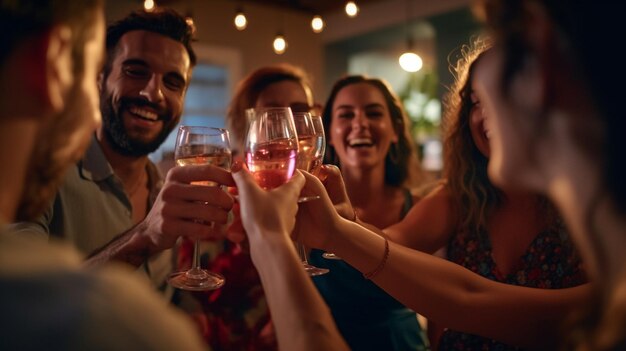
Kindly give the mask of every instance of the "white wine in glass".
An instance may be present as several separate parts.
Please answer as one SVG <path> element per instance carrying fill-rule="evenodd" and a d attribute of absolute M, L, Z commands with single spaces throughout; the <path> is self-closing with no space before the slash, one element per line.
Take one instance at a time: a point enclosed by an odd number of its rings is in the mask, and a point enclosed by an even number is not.
<path fill-rule="evenodd" d="M 180 126 L 178 132 L 175 150 L 175 158 L 177 166 L 182 166 L 210 164 L 229 170 L 231 165 L 232 158 L 228 131 L 224 129 L 195 126 Z M 207 270 L 200 267 L 198 247 L 198 239 L 194 243 L 194 247 L 192 268 L 186 271 L 174 272 L 168 279 L 169 284 L 179 289 L 195 291 L 215 290 L 224 285 L 225 279 L 222 275 Z M 192 182 L 193 185 L 208 186 L 218 186 L 216 182 L 208 181 Z"/>
<path fill-rule="evenodd" d="M 317 142 L 320 145 L 318 155 L 317 153 L 311 167 L 311 173 L 316 174 L 316 170 L 322 166 L 325 155 L 326 138 L 325 135 L 323 121 L 321 116 L 312 115 L 311 117 L 313 122 L 314 131 L 317 138 Z M 341 260 L 341 258 L 333 253 L 329 252 L 324 252 L 321 256 L 327 259 Z"/>
<path fill-rule="evenodd" d="M 325 155 L 326 144 L 326 140 L 322 117 L 321 116 L 311 115 L 315 135 L 316 153 L 314 154 L 312 162 L 309 170 L 313 173 L 322 166 Z"/>
<path fill-rule="evenodd" d="M 297 112 L 293 114 L 296 131 L 298 135 L 299 146 L 297 168 L 309 172 L 311 172 L 317 161 L 323 158 L 324 147 L 323 130 L 322 131 L 322 139 L 316 129 L 310 112 Z M 308 262 L 308 250 L 303 244 L 296 242 L 296 247 L 305 270 L 311 276 L 316 276 L 325 274 L 330 271 L 325 268 L 316 267 Z M 310 197 L 310 200 L 318 199 L 320 197 Z"/>

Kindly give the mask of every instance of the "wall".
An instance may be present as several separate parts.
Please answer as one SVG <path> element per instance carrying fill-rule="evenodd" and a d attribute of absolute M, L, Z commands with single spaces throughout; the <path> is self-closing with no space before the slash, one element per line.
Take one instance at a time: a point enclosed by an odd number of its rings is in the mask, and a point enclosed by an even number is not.
<path fill-rule="evenodd" d="M 226 57 L 226 61 L 240 60 L 238 72 L 233 73 L 232 82 L 237 82 L 240 78 L 258 67 L 279 62 L 288 62 L 303 67 L 313 78 L 313 89 L 316 96 L 323 96 L 323 44 L 320 35 L 312 32 L 310 28 L 310 15 L 301 12 L 289 11 L 281 8 L 258 5 L 244 2 L 244 10 L 249 20 L 247 29 L 240 32 L 234 27 L 233 20 L 238 2 L 230 0 L 188 0 L 161 2 L 183 14 L 191 13 L 196 23 L 198 44 L 204 50 L 227 53 L 226 55 L 218 54 L 217 58 Z M 117 0 L 107 2 L 106 7 L 107 21 L 117 20 L 135 9 L 140 9 L 143 1 Z M 273 53 L 272 42 L 277 32 L 281 28 L 281 22 L 283 31 L 288 43 L 287 51 L 281 55 Z"/>
<path fill-rule="evenodd" d="M 311 74 L 315 96 L 320 100 L 324 99 L 329 87 L 337 76 L 344 72 L 347 64 L 342 56 L 345 52 L 338 56 L 335 49 L 355 38 L 357 42 L 372 33 L 379 32 L 392 35 L 383 39 L 397 46 L 403 43 L 403 27 L 407 19 L 423 19 L 462 8 L 466 8 L 471 0 L 390 0 L 368 3 L 362 6 L 359 15 L 355 18 L 349 18 L 342 12 L 323 14 L 327 26 L 322 33 L 316 34 L 311 31 L 309 26 L 311 14 L 243 1 L 225 0 L 173 0 L 161 1 L 155 2 L 174 8 L 183 14 L 191 13 L 196 21 L 198 45 L 205 52 L 212 54 L 211 60 L 218 64 L 228 64 L 231 71 L 231 88 L 242 77 L 256 68 L 273 63 L 288 62 L 301 66 Z M 445 28 L 460 28 L 453 22 L 456 18 L 447 18 L 443 14 L 436 23 L 438 33 L 444 33 L 442 41 L 436 43 L 437 51 L 433 57 L 441 65 L 439 61 L 454 42 L 455 36 L 464 33 L 452 33 Z M 106 4 L 107 21 L 121 18 L 132 10 L 141 8 L 143 2 L 139 0 L 109 0 Z M 283 55 L 276 55 L 271 48 L 273 38 L 281 27 L 290 46 Z M 242 2 L 244 9 L 249 21 L 248 29 L 241 32 L 236 30 L 233 24 L 236 6 Z M 429 60 L 431 51 L 436 49 L 434 44 L 422 43 L 428 46 L 428 53 L 424 59 Z M 407 13 L 407 4 L 410 4 L 411 13 Z M 461 26 L 467 25 L 465 20 Z"/>

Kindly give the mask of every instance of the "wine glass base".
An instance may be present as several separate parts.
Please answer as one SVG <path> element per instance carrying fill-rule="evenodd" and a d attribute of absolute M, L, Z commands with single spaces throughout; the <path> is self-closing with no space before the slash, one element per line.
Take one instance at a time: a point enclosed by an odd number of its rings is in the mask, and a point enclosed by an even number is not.
<path fill-rule="evenodd" d="M 220 274 L 201 269 L 191 269 L 191 270 L 172 273 L 168 278 L 168 283 L 173 287 L 184 290 L 197 291 L 202 291 L 215 290 L 223 286 L 225 282 L 225 278 Z"/>
<path fill-rule="evenodd" d="M 303 263 L 303 266 L 305 270 L 309 276 L 317 276 L 325 274 L 329 272 L 329 269 L 316 267 L 309 264 Z"/>
<path fill-rule="evenodd" d="M 326 259 L 337 260 L 342 260 L 341 257 L 338 256 L 333 253 L 328 252 L 324 252 L 322 255 L 322 257 Z"/>

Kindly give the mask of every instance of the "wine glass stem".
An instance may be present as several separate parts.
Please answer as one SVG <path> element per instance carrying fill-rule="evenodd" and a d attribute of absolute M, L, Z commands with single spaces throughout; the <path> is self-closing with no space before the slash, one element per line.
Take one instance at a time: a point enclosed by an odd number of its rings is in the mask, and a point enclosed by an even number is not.
<path fill-rule="evenodd" d="M 193 268 L 197 270 L 201 269 L 200 268 L 199 246 L 199 240 L 197 239 L 196 238 L 194 242 L 193 257 Z"/>
<path fill-rule="evenodd" d="M 186 272 L 187 277 L 190 279 L 201 280 L 206 278 L 207 274 L 200 266 L 199 244 L 199 240 L 197 238 L 194 242 L 193 259 L 193 265 L 191 269 Z"/>
<path fill-rule="evenodd" d="M 301 260 L 303 264 L 308 264 L 307 249 L 304 245 L 300 243 L 296 243 L 297 249 Z"/>

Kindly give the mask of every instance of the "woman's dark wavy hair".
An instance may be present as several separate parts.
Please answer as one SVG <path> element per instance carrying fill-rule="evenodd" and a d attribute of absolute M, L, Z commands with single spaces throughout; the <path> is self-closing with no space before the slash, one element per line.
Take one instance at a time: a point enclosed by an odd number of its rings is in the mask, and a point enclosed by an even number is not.
<path fill-rule="evenodd" d="M 455 64 L 451 65 L 451 72 L 455 76 L 455 80 L 444 100 L 445 109 L 443 121 L 444 131 L 444 173 L 451 196 L 456 202 L 455 206 L 460 214 L 460 227 L 478 231 L 485 229 L 490 213 L 503 202 L 503 193 L 494 186 L 490 181 L 487 174 L 488 159 L 477 147 L 472 137 L 471 128 L 471 114 L 473 107 L 471 96 L 473 69 L 483 53 L 489 48 L 488 44 L 485 40 L 477 39 L 470 45 L 461 46 L 460 53 L 461 57 Z"/>
<path fill-rule="evenodd" d="M 322 114 L 324 127 L 326 135 L 330 136 L 330 126 L 333 114 L 333 105 L 338 93 L 344 88 L 350 85 L 362 83 L 368 84 L 379 90 L 383 95 L 388 108 L 394 129 L 398 137 L 398 140 L 395 155 L 391 155 L 391 147 L 385 158 L 385 184 L 393 186 L 405 186 L 410 188 L 418 184 L 421 179 L 421 174 L 414 144 L 409 131 L 409 124 L 408 119 L 400 100 L 383 80 L 359 75 L 350 75 L 340 79 L 335 83 L 327 100 Z M 325 163 L 328 163 L 340 166 L 339 158 L 333 146 L 329 144 L 329 138 L 328 136 L 325 158 Z"/>

